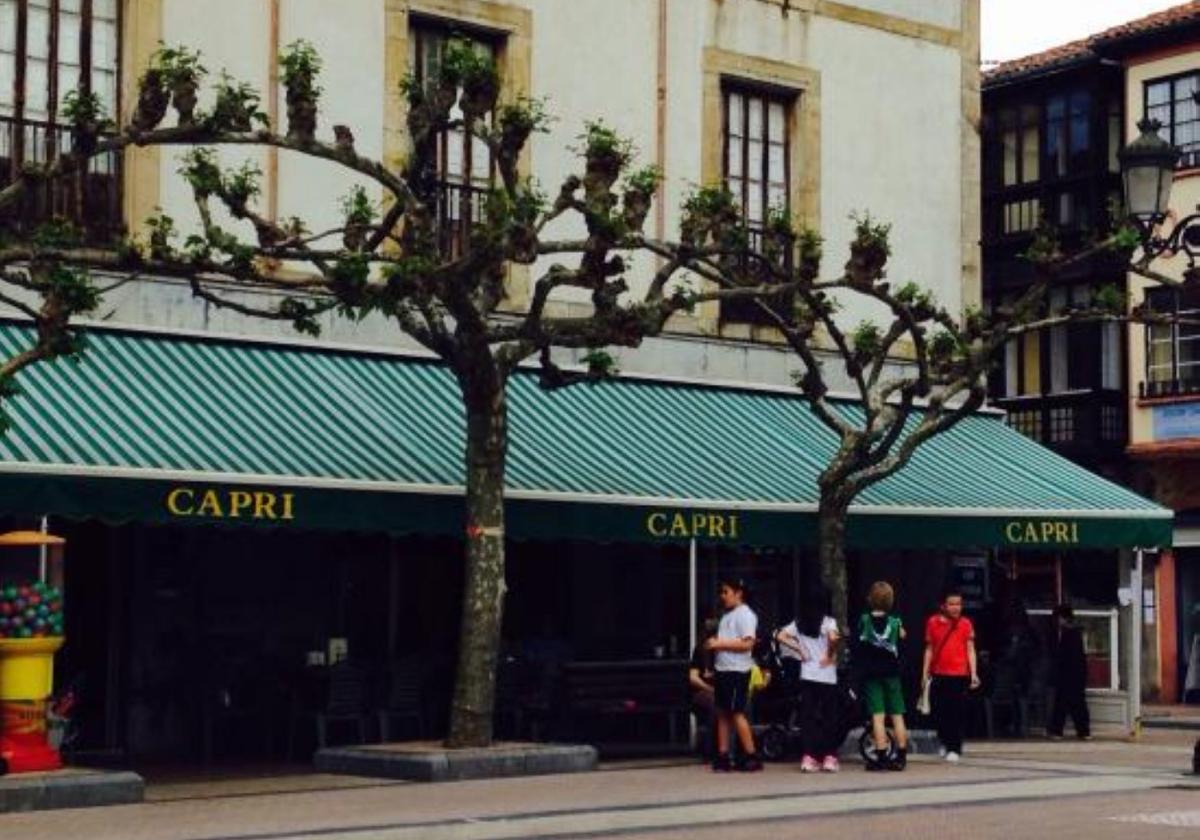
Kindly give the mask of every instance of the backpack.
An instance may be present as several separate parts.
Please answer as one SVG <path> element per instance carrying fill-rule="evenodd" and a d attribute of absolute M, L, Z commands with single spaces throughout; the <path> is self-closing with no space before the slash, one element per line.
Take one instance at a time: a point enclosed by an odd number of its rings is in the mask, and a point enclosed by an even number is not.
<path fill-rule="evenodd" d="M 888 615 L 884 631 L 880 633 L 876 631 L 870 612 L 861 614 L 858 629 L 853 638 L 854 650 L 854 661 L 860 679 L 872 679 L 899 676 L 899 650 L 901 622 L 898 616 Z"/>

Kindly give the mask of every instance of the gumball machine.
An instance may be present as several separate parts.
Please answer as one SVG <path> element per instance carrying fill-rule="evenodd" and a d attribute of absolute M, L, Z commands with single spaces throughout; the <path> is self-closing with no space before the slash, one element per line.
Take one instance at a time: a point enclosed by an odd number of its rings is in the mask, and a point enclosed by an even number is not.
<path fill-rule="evenodd" d="M 54 654 L 63 646 L 63 539 L 39 531 L 19 531 L 0 534 L 0 760 L 11 773 L 52 770 L 62 767 L 60 754 L 47 743 L 47 700 L 52 695 Z"/>

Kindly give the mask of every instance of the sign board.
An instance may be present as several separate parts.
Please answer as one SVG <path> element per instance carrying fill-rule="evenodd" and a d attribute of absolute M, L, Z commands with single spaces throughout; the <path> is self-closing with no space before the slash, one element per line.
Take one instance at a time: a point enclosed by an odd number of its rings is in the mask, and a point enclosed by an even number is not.
<path fill-rule="evenodd" d="M 969 613 L 977 613 L 983 610 L 989 598 L 989 579 L 988 556 L 982 555 L 962 555 L 954 556 L 951 561 L 950 578 L 951 585 L 962 593 L 964 610 Z"/>
<path fill-rule="evenodd" d="M 1177 404 L 1156 406 L 1152 408 L 1154 440 L 1159 441 L 1200 437 L 1200 403 Z"/>

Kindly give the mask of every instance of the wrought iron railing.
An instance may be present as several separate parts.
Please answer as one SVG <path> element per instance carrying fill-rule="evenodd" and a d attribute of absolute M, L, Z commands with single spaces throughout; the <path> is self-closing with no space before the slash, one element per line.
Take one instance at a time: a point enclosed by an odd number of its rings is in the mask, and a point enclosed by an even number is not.
<path fill-rule="evenodd" d="M 1089 389 L 1049 395 L 997 399 L 994 405 L 1007 411 L 1009 425 L 1023 434 L 1052 448 L 1066 451 L 1123 447 L 1127 440 L 1126 404 L 1124 395 L 1118 390 Z"/>
<path fill-rule="evenodd" d="M 1200 394 L 1200 371 L 1193 373 L 1182 372 L 1178 377 L 1151 381 L 1143 381 L 1139 383 L 1139 398 L 1144 399 L 1151 399 L 1193 396 Z"/>
<path fill-rule="evenodd" d="M 736 323 L 760 326 L 777 326 L 778 322 L 760 306 L 758 300 L 750 298 L 723 300 L 720 305 L 720 321 L 727 323 Z M 781 294 L 762 298 L 762 303 L 771 307 L 784 318 L 790 321 L 793 317 L 794 295 Z M 742 267 L 742 275 L 749 280 L 760 278 L 761 282 L 768 283 L 773 281 L 758 259 L 751 257 L 745 257 Z M 750 252 L 763 253 L 765 231 L 751 226 L 748 230 Z M 785 270 L 791 270 L 793 261 L 791 254 L 786 257 Z"/>
<path fill-rule="evenodd" d="M 447 259 L 456 259 L 462 256 L 469 250 L 471 237 L 474 227 L 485 221 L 486 205 L 489 189 L 484 187 L 444 181 L 437 184 L 438 196 L 436 212 L 437 231 L 440 254 Z"/>
<path fill-rule="evenodd" d="M 122 214 L 122 156 L 120 152 L 111 152 L 91 159 L 85 171 L 68 178 L 36 185 L 25 193 L 20 202 L 5 212 L 5 222 L 22 232 L 28 232 L 52 218 L 63 218 L 78 224 L 89 242 L 109 242 L 124 229 Z M 24 164 L 49 162 L 69 153 L 71 148 L 71 131 L 70 127 L 32 120 L 17 120 L 0 115 L 0 188 L 10 184 Z"/>

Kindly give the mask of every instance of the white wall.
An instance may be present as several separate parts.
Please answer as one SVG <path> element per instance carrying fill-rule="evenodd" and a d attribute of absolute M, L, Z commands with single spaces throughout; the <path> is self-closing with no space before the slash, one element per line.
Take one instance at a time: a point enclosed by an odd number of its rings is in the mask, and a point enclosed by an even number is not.
<path fill-rule="evenodd" d="M 960 311 L 962 298 L 961 271 L 961 228 L 963 209 L 961 138 L 961 61 L 957 51 L 871 29 L 817 17 L 813 24 L 811 61 L 822 71 L 822 232 L 826 240 L 826 275 L 843 265 L 853 225 L 849 214 L 869 212 L 874 219 L 892 224 L 893 255 L 888 276 L 896 284 L 913 281 L 930 290 L 952 312 Z M 872 313 L 861 299 L 846 302 L 845 321 L 854 322 Z"/>
<path fill-rule="evenodd" d="M 891 280 L 921 282 L 954 311 L 960 306 L 962 251 L 962 70 L 959 49 L 795 10 L 784 16 L 779 5 L 758 0 L 688 0 L 669 3 L 667 133 L 667 233 L 676 234 L 681 200 L 701 179 L 702 53 L 706 45 L 799 65 L 820 72 L 821 86 L 821 160 L 794 161 L 794 169 L 820 166 L 821 232 L 827 240 L 825 274 L 835 274 L 846 259 L 851 212 L 865 211 L 894 226 Z M 556 120 L 549 135 L 535 137 L 532 148 L 536 176 L 551 195 L 579 162 L 573 150 L 586 120 L 600 118 L 634 140 L 642 162 L 652 162 L 656 150 L 657 2 L 647 0 L 509 0 L 533 11 L 532 95 L 546 98 Z M 319 131 L 328 136 L 336 122 L 352 126 L 360 152 L 381 156 L 384 125 L 384 20 L 381 0 L 294 0 L 281 3 L 280 44 L 302 37 L 314 41 L 325 62 Z M 223 67 L 265 91 L 270 67 L 268 4 L 235 0 L 165 0 L 164 41 L 199 46 L 211 71 Z M 282 154 L 279 163 L 279 212 L 304 216 L 313 230 L 338 224 L 337 201 L 354 182 L 336 167 Z M 217 320 L 171 286 L 126 292 L 110 301 L 109 321 L 275 333 L 280 327 L 223 315 Z M 949 29 L 959 27 L 962 0 L 858 0 L 859 7 Z M 168 150 L 162 161 L 162 205 L 186 227 L 195 223 L 190 196 L 178 176 L 176 155 Z M 387 327 L 362 328 L 332 323 L 329 331 L 341 341 L 390 344 Z M 644 263 L 629 277 L 635 291 L 647 281 Z M 853 306 L 844 316 L 849 323 L 871 315 L 868 309 Z M 579 231 L 573 220 L 548 231 L 553 237 Z M 222 155 L 231 161 L 246 153 L 236 150 Z M 265 153 L 256 157 L 266 169 Z"/>
<path fill-rule="evenodd" d="M 381 0 L 338 0 L 336 7 L 327 0 L 287 0 L 280 4 L 280 43 L 282 48 L 301 37 L 313 43 L 324 62 L 320 80 L 323 88 L 317 127 L 322 136 L 332 137 L 334 124 L 349 125 L 355 136 L 355 148 L 364 155 L 380 160 L 383 152 L 384 54 L 384 12 Z M 296 215 L 307 221 L 311 230 L 318 231 L 341 226 L 340 198 L 348 194 L 355 183 L 362 183 L 378 201 L 383 192 L 370 180 L 349 175 L 342 167 L 320 164 L 286 151 L 279 159 L 279 216 Z M 286 104 L 280 92 L 280 116 L 285 120 Z"/>
<path fill-rule="evenodd" d="M 266 91 L 269 68 L 266 60 L 269 26 L 265 3 L 248 3 L 243 0 L 207 0 L 203 3 L 169 0 L 163 4 L 163 43 L 172 46 L 182 45 L 202 53 L 202 63 L 215 79 L 223 68 L 237 79 L 252 84 L 259 91 Z M 174 218 L 181 231 L 190 232 L 198 230 L 199 220 L 190 189 L 178 173 L 183 150 L 167 147 L 161 155 L 160 203 L 165 212 Z M 244 161 L 253 161 L 266 170 L 266 151 L 226 148 L 218 151 L 223 165 L 234 166 Z M 207 85 L 201 94 L 199 109 L 211 108 L 212 97 Z M 214 203 L 218 224 L 228 224 L 230 220 L 218 204 Z M 214 27 L 214 22 L 229 22 L 228 26 Z"/>
<path fill-rule="evenodd" d="M 951 29 L 959 29 L 962 21 L 962 12 L 960 2 L 930 2 L 930 0 L 857 0 L 851 5 L 919 22 Z"/>

